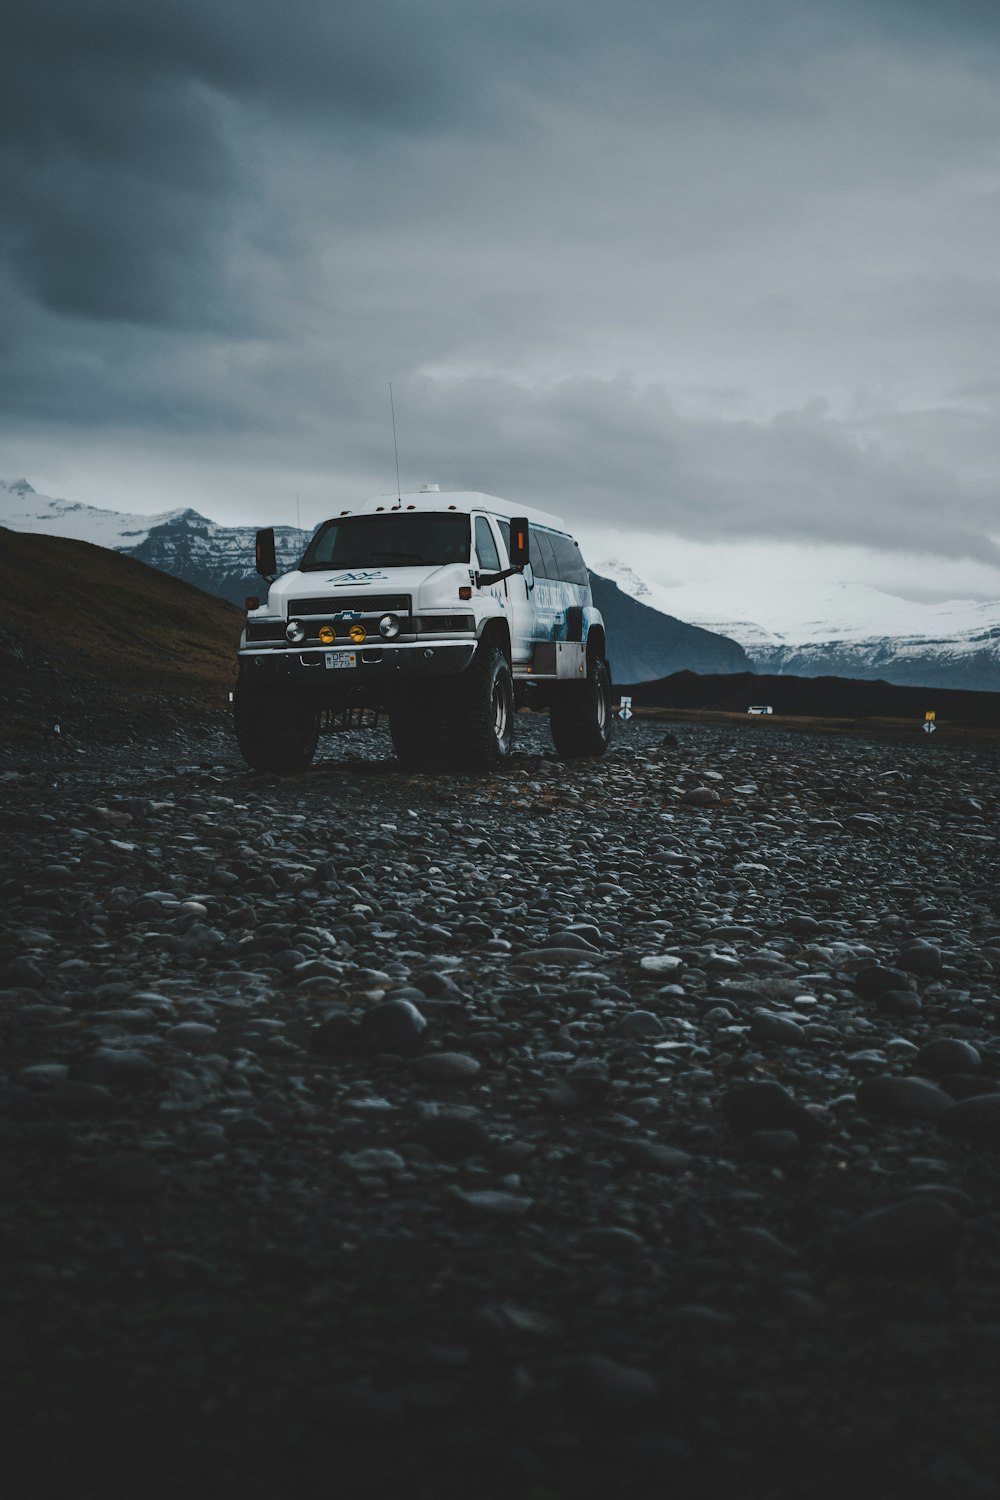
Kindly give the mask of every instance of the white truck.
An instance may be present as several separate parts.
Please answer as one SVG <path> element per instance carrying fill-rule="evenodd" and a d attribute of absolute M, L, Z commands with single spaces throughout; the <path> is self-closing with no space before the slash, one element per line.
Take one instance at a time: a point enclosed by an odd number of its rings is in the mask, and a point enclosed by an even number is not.
<path fill-rule="evenodd" d="M 275 772 L 299 772 L 312 761 L 322 724 L 336 715 L 349 724 L 353 709 L 386 710 L 394 749 L 401 761 L 416 768 L 495 770 L 510 758 L 516 708 L 548 709 L 555 750 L 568 759 L 602 756 L 612 728 L 611 678 L 604 622 L 593 605 L 588 574 L 578 545 L 559 518 L 539 510 L 522 512 L 497 496 L 424 487 L 419 492 L 368 501 L 319 525 L 296 570 L 276 580 L 274 529 L 257 532 L 257 571 L 271 584 L 266 604 L 249 600 L 234 700 L 236 735 L 242 755 L 252 768 Z"/>

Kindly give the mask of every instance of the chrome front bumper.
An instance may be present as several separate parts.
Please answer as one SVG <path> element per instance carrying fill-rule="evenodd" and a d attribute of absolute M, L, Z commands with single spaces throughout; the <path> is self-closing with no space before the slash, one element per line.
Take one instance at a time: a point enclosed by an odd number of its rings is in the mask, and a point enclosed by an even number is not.
<path fill-rule="evenodd" d="M 476 639 L 458 641 L 363 644 L 338 643 L 334 646 L 263 648 L 247 647 L 239 651 L 240 676 L 242 680 L 326 683 L 333 687 L 358 681 L 371 682 L 416 677 L 455 676 L 468 668 L 476 651 Z M 346 658 L 354 658 L 351 665 L 334 665 L 335 661 L 343 662 Z"/>

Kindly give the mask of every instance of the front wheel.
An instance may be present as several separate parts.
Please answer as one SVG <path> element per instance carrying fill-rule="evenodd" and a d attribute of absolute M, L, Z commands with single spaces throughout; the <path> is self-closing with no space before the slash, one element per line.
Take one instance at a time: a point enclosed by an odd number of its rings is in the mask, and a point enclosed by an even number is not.
<path fill-rule="evenodd" d="M 234 712 L 237 743 L 244 759 L 253 770 L 287 774 L 304 771 L 313 759 L 319 739 L 319 711 L 309 700 L 286 689 L 253 685 L 240 681 L 235 692 Z"/>
<path fill-rule="evenodd" d="M 457 692 L 455 749 L 458 766 L 462 769 L 481 771 L 495 771 L 509 762 L 512 753 L 514 710 L 513 680 L 510 665 L 499 648 L 482 644 L 468 669 L 455 683 Z"/>
<path fill-rule="evenodd" d="M 609 743 L 613 724 L 611 677 L 606 660 L 589 658 L 586 682 L 572 682 L 556 685 L 550 708 L 550 725 L 552 737 L 557 753 L 566 759 L 597 758 L 603 756 Z"/>

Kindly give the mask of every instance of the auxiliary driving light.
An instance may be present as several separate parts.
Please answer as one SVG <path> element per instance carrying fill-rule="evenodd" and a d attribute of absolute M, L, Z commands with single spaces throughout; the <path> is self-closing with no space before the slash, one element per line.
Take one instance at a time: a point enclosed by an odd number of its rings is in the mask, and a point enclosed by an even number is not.
<path fill-rule="evenodd" d="M 289 642 L 297 644 L 303 641 L 306 636 L 306 628 L 303 622 L 297 619 L 293 619 L 288 622 L 285 633 L 286 637 Z"/>
<path fill-rule="evenodd" d="M 319 639 L 322 644 L 327 645 L 331 644 L 336 640 L 335 631 L 333 627 L 329 625 L 322 625 L 319 631 Z"/>
<path fill-rule="evenodd" d="M 366 631 L 363 625 L 357 624 L 353 624 L 350 628 L 349 632 L 350 638 L 354 643 L 359 644 L 366 639 Z"/>
<path fill-rule="evenodd" d="M 381 636 L 386 639 L 394 639 L 400 634 L 400 621 L 394 614 L 386 614 L 380 619 L 378 628 Z"/>

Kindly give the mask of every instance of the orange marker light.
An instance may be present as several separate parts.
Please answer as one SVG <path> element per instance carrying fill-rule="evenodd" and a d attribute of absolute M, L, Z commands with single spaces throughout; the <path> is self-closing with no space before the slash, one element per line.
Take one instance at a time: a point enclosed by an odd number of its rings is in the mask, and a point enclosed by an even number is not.
<path fill-rule="evenodd" d="M 460 586 L 458 590 L 458 597 L 463 600 L 471 600 L 473 593 L 471 586 Z"/>

